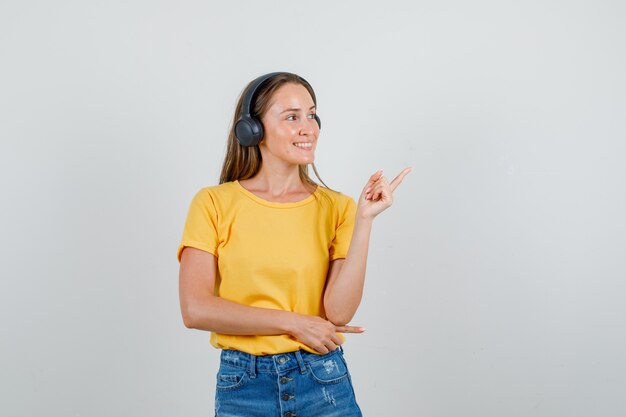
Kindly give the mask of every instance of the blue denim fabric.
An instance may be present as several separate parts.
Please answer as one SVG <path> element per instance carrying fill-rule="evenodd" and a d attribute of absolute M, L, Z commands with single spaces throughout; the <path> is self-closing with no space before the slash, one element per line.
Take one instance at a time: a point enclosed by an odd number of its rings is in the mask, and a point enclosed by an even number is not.
<path fill-rule="evenodd" d="M 301 351 L 273 355 L 257 356 L 234 350 L 222 350 L 220 368 L 218 372 L 215 401 L 215 417 L 363 417 L 360 409 L 356 402 L 350 375 L 343 354 L 342 347 L 325 355 L 317 355 Z"/>

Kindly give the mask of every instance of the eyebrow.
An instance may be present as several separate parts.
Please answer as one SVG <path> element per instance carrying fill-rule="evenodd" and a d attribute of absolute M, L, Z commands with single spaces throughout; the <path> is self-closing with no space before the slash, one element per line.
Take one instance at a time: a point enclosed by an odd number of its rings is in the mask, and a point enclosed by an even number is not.
<path fill-rule="evenodd" d="M 298 111 L 301 109 L 299 108 L 290 108 L 281 112 L 280 114 L 287 112 L 294 111 Z M 310 107 L 309 110 L 315 109 L 317 107 L 314 105 Z"/>

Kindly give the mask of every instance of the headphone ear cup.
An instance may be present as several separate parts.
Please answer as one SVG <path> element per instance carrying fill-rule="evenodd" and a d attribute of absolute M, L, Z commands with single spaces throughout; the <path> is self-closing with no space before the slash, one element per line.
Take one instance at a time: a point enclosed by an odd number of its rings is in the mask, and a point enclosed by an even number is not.
<path fill-rule="evenodd" d="M 238 120 L 235 126 L 235 135 L 241 146 L 248 147 L 258 145 L 262 139 L 264 133 L 262 124 L 257 120 L 248 116 L 244 116 Z"/>
<path fill-rule="evenodd" d="M 314 117 L 318 125 L 319 129 L 321 129 L 321 120 L 317 114 L 315 114 Z"/>

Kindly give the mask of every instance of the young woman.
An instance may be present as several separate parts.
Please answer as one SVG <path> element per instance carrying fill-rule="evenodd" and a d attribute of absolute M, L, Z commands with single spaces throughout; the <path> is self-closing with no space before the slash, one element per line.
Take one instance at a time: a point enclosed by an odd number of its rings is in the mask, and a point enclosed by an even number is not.
<path fill-rule="evenodd" d="M 372 219 L 392 204 L 392 193 L 411 168 L 404 169 L 391 183 L 379 171 L 371 175 L 356 204 L 352 198 L 318 185 L 308 176 L 308 164 L 312 165 L 321 123 L 317 115 L 315 92 L 304 79 L 292 73 L 273 73 L 259 77 L 247 86 L 237 105 L 219 185 L 201 189 L 192 200 L 178 253 L 180 264 L 180 302 L 185 327 L 211 331 L 211 344 L 222 350 L 216 388 L 215 407 L 216 416 L 267 417 L 290 417 L 361 416 L 341 346 L 344 341 L 343 333 L 361 333 L 364 328 L 348 325 L 361 302 Z"/>

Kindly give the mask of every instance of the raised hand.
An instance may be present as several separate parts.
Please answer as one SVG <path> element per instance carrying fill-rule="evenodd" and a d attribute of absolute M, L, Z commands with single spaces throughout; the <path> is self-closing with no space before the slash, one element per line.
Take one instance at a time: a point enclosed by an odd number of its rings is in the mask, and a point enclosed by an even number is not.
<path fill-rule="evenodd" d="M 364 188 L 359 199 L 357 212 L 359 216 L 372 219 L 393 204 L 393 192 L 400 184 L 404 178 L 413 168 L 407 167 L 390 182 L 383 175 L 382 169 L 378 171 L 371 176 Z"/>

